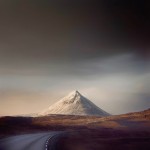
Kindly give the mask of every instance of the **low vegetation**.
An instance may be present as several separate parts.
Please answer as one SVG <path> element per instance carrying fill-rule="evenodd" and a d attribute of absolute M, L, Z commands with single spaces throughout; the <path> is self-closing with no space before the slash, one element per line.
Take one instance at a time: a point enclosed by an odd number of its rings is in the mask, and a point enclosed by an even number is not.
<path fill-rule="evenodd" d="M 41 117 L 12 117 L 8 116 L 0 118 L 0 136 L 1 138 L 13 135 L 38 132 L 47 131 L 58 130 L 62 130 L 66 131 L 62 138 L 58 141 L 57 148 L 59 150 L 97 150 L 101 149 L 110 150 L 114 149 L 117 150 L 122 150 L 126 149 L 130 150 L 137 149 L 135 150 L 142 149 L 150 149 L 149 142 L 150 144 L 150 109 L 140 112 L 126 114 L 106 117 L 90 116 L 86 116 L 64 115 L 53 115 Z"/>

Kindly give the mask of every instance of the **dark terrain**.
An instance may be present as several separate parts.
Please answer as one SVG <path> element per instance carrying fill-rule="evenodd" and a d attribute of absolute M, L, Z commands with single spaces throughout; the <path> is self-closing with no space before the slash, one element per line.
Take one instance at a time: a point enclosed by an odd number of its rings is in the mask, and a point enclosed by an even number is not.
<path fill-rule="evenodd" d="M 41 117 L 10 117 L 8 116 L 0 118 L 0 138 L 6 137 L 11 135 L 15 135 L 27 133 L 35 133 L 43 131 L 57 131 L 62 130 L 66 131 L 66 134 L 58 140 L 57 149 L 66 150 L 100 150 L 98 149 L 113 150 L 111 149 L 120 150 L 129 149 L 136 150 L 141 149 L 145 150 L 146 149 L 150 149 L 150 109 L 140 112 L 131 113 L 106 117 L 90 116 L 85 116 L 63 115 L 53 115 Z"/>
<path fill-rule="evenodd" d="M 57 146 L 57 150 L 115 150 L 149 150 L 150 148 L 150 132 L 146 131 L 141 131 L 123 130 L 103 129 L 87 129 L 89 130 L 76 131 L 70 132 L 70 133 L 59 140 Z"/>

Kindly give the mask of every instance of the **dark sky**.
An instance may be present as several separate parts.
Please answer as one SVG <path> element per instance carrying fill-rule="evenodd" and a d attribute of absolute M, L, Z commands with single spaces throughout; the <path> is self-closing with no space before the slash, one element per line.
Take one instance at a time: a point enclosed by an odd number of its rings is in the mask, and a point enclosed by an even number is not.
<path fill-rule="evenodd" d="M 95 101 L 100 107 L 108 109 L 112 113 L 118 113 L 143 109 L 149 104 L 146 87 L 149 86 L 146 84 L 149 76 L 149 63 L 150 55 L 149 48 L 150 28 L 149 30 L 150 22 L 149 15 L 150 7 L 149 2 L 145 0 L 60 0 L 1 0 L 0 3 L 0 100 L 4 109 L 0 113 L 10 114 L 23 113 L 28 113 L 38 111 L 73 89 L 80 89 L 86 95 L 96 99 Z M 106 91 L 113 95 L 122 111 L 116 111 L 116 106 L 108 107 L 110 97 L 106 97 Z M 31 100 L 31 109 L 21 112 L 23 105 L 28 106 L 28 100 Z M 125 110 L 131 104 L 128 102 L 131 97 L 136 100 L 131 109 Z M 123 102 L 116 98 L 120 95 L 120 99 L 124 99 L 127 91 L 128 100 Z M 142 103 L 138 95 L 144 95 L 143 91 L 146 95 Z M 11 112 L 4 108 L 13 105 Z M 40 104 L 36 107 L 32 107 L 36 100 Z M 131 87 L 138 84 L 142 89 L 142 91 L 137 90 L 137 86 Z M 124 94 L 119 90 L 121 88 L 126 91 Z M 16 104 L 20 106 L 20 110 L 16 109 Z M 100 90 L 104 90 L 101 95 L 98 94 Z M 111 90 L 115 87 L 115 92 Z M 131 91 L 126 90 L 130 87 Z M 127 81 L 130 84 L 126 85 Z M 109 83 L 111 88 L 108 88 Z M 125 107 L 122 106 L 126 103 Z M 97 99 L 103 99 L 102 101 Z"/>
<path fill-rule="evenodd" d="M 17 61 L 19 59 L 27 59 L 33 61 L 45 60 L 49 61 L 51 59 L 65 60 L 69 57 L 71 60 L 84 59 L 88 59 L 96 57 L 101 57 L 127 51 L 135 51 L 140 55 L 147 55 L 149 44 L 149 11 L 149 5 L 145 0 L 113 0 L 89 1 L 81 0 L 73 1 L 35 0 L 2 0 L 0 7 L 0 15 L 1 19 L 0 32 L 1 49 L 3 50 L 2 55 L 2 59 L 13 59 Z"/>

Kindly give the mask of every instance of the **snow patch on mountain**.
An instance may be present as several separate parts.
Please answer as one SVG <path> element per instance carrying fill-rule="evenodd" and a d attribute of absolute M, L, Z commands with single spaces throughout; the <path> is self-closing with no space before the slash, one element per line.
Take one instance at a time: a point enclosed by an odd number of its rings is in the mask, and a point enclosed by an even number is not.
<path fill-rule="evenodd" d="M 73 91 L 67 96 L 63 98 L 59 101 L 52 105 L 47 109 L 38 114 L 38 115 L 43 116 L 52 114 L 56 114 L 71 115 L 86 115 L 105 116 L 109 116 L 109 113 L 105 112 L 105 111 L 98 107 L 93 103 L 89 100 L 83 96 L 77 91 Z"/>

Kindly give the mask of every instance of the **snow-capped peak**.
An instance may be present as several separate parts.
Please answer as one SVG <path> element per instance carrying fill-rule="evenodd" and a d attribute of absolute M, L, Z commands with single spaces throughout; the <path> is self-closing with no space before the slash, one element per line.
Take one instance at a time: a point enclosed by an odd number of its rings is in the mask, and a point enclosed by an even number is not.
<path fill-rule="evenodd" d="M 65 97 L 62 99 L 60 100 L 63 101 L 69 101 L 67 102 L 71 101 L 70 102 L 74 100 L 78 100 L 77 99 L 79 100 L 80 99 L 82 95 L 76 90 L 70 93 Z"/>
<path fill-rule="evenodd" d="M 47 109 L 39 114 L 40 115 L 59 114 L 74 115 L 95 115 L 108 116 L 109 114 L 98 107 L 93 103 L 89 100 L 83 96 L 76 90 L 72 92 L 65 97 L 63 98 L 59 101 L 52 105 Z"/>
<path fill-rule="evenodd" d="M 69 96 L 67 97 L 72 97 L 81 96 L 81 94 L 76 90 L 74 91 L 73 91 L 67 95 Z"/>

